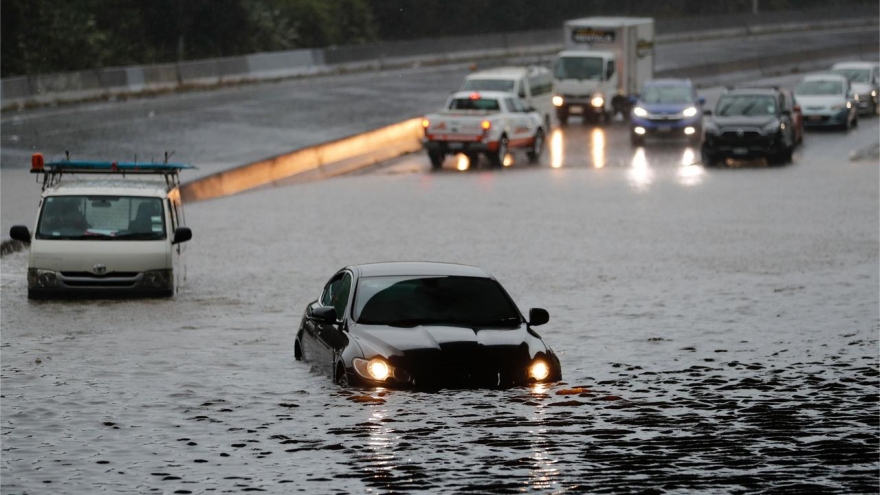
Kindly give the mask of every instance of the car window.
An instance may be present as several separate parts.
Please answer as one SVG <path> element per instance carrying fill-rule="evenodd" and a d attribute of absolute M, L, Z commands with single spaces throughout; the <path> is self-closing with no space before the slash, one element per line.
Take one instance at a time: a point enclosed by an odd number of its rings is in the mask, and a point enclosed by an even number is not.
<path fill-rule="evenodd" d="M 509 98 L 505 100 L 511 112 L 525 112 L 526 110 L 525 106 L 521 102 L 521 101 L 513 98 Z"/>
<path fill-rule="evenodd" d="M 352 276 L 347 272 L 335 277 L 326 285 L 320 301 L 322 306 L 332 306 L 336 310 L 337 318 L 341 319 L 345 313 L 345 309 L 348 302 L 350 292 Z"/>
<path fill-rule="evenodd" d="M 467 98 L 456 98 L 452 100 L 449 106 L 449 109 L 456 110 L 473 110 L 496 111 L 500 110 L 498 100 L 478 97 L 469 97 Z"/>
<path fill-rule="evenodd" d="M 775 98 L 770 95 L 724 95 L 719 100 L 716 106 L 716 115 L 721 116 L 764 116 L 777 114 L 777 103 Z"/>
<path fill-rule="evenodd" d="M 841 81 L 829 80 L 804 80 L 796 88 L 795 93 L 798 95 L 812 96 L 827 95 L 838 95 L 844 93 L 844 88 Z"/>
<path fill-rule="evenodd" d="M 860 69 L 854 68 L 852 69 L 835 69 L 829 72 L 843 75 L 853 82 L 868 83 L 870 80 L 871 74 L 870 70 L 866 69 Z"/>
<path fill-rule="evenodd" d="M 522 318 L 516 307 L 497 281 L 487 278 L 450 276 L 408 276 L 392 277 L 362 277 L 358 282 L 354 304 L 354 318 L 358 323 L 367 324 L 410 326 L 422 324 L 437 324 L 508 328 L 518 327 L 522 322 Z"/>

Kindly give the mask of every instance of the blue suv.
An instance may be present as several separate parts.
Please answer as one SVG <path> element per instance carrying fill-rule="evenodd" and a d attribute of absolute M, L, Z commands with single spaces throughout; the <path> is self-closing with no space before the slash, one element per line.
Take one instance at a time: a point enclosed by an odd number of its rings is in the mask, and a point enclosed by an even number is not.
<path fill-rule="evenodd" d="M 706 98 L 698 96 L 693 85 L 689 79 L 657 79 L 648 81 L 633 106 L 630 118 L 630 137 L 633 145 L 643 145 L 647 137 L 668 138 L 684 138 L 692 144 L 699 144 L 702 139 L 702 124 L 703 114 L 702 107 Z"/>

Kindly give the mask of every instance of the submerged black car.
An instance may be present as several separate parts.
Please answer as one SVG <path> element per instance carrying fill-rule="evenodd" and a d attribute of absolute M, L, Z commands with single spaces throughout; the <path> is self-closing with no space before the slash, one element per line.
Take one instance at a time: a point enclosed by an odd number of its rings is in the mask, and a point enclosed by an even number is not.
<path fill-rule="evenodd" d="M 395 388 L 436 388 L 505 387 L 561 380 L 560 360 L 532 328 L 550 321 L 546 309 L 532 308 L 526 320 L 499 282 L 480 268 L 458 264 L 427 262 L 385 262 L 348 266 L 338 271 L 324 287 L 319 298 L 306 307 L 295 341 L 295 357 L 330 375 L 336 383 L 343 385 L 376 386 Z"/>

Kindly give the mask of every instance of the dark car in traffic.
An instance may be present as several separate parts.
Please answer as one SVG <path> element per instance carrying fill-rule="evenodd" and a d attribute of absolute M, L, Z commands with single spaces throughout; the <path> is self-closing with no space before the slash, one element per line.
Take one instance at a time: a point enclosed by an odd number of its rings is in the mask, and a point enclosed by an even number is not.
<path fill-rule="evenodd" d="M 382 262 L 346 266 L 332 276 L 317 299 L 307 304 L 295 340 L 294 356 L 333 378 L 334 382 L 344 386 L 403 388 L 500 388 L 561 380 L 561 369 L 558 357 L 544 342 L 534 328 L 550 320 L 545 309 L 531 308 L 527 320 L 498 281 L 479 267 L 433 262 Z"/>
<path fill-rule="evenodd" d="M 630 118 L 630 137 L 632 145 L 643 145 L 646 138 L 673 138 L 684 139 L 697 146 L 702 138 L 702 121 L 703 117 L 702 106 L 705 102 L 705 97 L 698 96 L 690 79 L 657 79 L 646 82 L 633 106 Z"/>
<path fill-rule="evenodd" d="M 765 158 L 769 164 L 778 165 L 790 162 L 798 139 L 796 128 L 799 124 L 797 112 L 791 95 L 786 91 L 776 87 L 756 88 L 730 88 L 719 98 L 714 111 L 708 110 L 704 112 L 707 117 L 704 122 L 705 135 L 701 150 L 702 161 L 705 166 L 713 166 L 723 162 L 730 158 Z"/>

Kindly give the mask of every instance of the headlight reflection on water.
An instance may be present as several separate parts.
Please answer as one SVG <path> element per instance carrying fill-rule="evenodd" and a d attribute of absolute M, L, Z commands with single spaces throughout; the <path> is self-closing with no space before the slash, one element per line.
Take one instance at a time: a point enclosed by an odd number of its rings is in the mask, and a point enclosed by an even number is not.
<path fill-rule="evenodd" d="M 681 161 L 681 166 L 678 170 L 677 176 L 680 183 L 685 186 L 694 186 L 702 183 L 705 176 L 705 168 L 696 164 L 696 156 L 694 150 L 691 148 L 687 148 L 683 153 Z"/>
<path fill-rule="evenodd" d="M 645 191 L 652 184 L 654 176 L 654 172 L 650 169 L 644 147 L 638 147 L 631 160 L 631 167 L 629 171 L 629 183 L 638 191 Z"/>
<path fill-rule="evenodd" d="M 545 491 L 557 485 L 557 478 L 560 472 L 555 466 L 558 462 L 553 456 L 553 450 L 548 439 L 549 432 L 543 426 L 547 409 L 539 405 L 535 407 L 532 416 L 532 422 L 540 426 L 535 430 L 530 430 L 528 435 L 532 444 L 532 452 L 530 457 L 532 464 L 529 474 L 529 484 L 534 491 Z M 542 383 L 535 383 L 530 386 L 531 395 L 536 402 L 541 402 L 548 399 L 549 385 Z"/>
<path fill-rule="evenodd" d="M 564 156 L 563 155 L 563 135 L 561 130 L 557 128 L 552 131 L 550 142 L 550 146 L 551 168 L 561 168 L 563 163 Z"/>
<path fill-rule="evenodd" d="M 594 168 L 600 169 L 605 167 L 605 148 L 606 140 L 604 130 L 599 128 L 594 128 L 591 134 L 591 155 Z"/>

